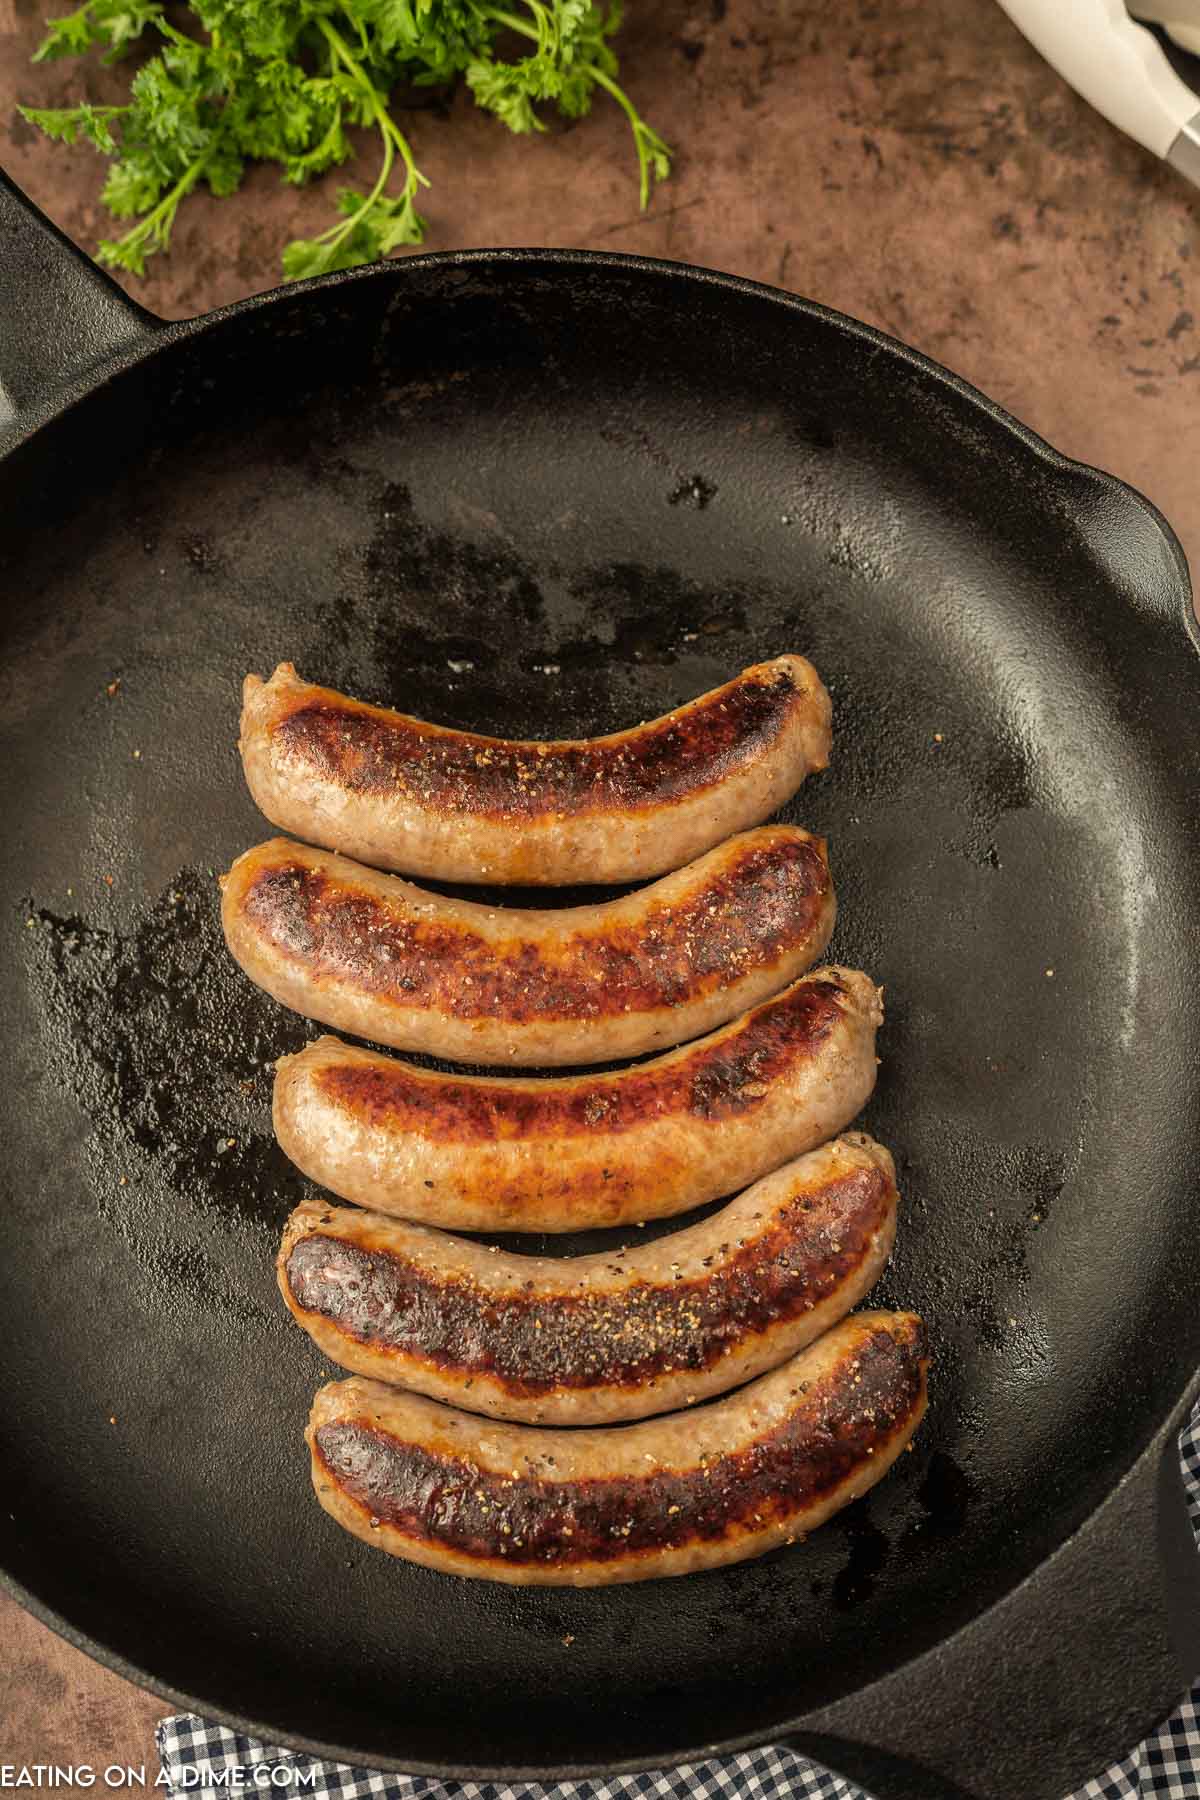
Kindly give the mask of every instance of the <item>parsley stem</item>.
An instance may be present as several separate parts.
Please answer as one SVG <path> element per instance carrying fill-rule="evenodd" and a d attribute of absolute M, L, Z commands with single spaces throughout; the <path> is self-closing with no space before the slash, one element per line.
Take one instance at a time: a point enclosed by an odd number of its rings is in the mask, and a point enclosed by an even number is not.
<path fill-rule="evenodd" d="M 515 32 L 541 43 L 543 34 L 527 22 L 507 12 L 491 6 L 482 8 L 483 16 Z"/>
<path fill-rule="evenodd" d="M 166 249 L 175 213 L 180 203 L 198 180 L 208 161 L 211 151 L 207 150 L 191 163 L 167 194 L 114 245 L 100 245 L 102 260 L 129 268 L 135 273 L 144 274 L 143 246 L 149 241 L 154 249 Z"/>
<path fill-rule="evenodd" d="M 639 160 L 640 172 L 640 209 L 645 211 L 649 205 L 651 164 L 645 143 L 646 125 L 626 93 L 607 73 L 593 62 L 589 67 L 592 79 L 615 100 L 625 113 L 630 123 Z"/>
<path fill-rule="evenodd" d="M 652 161 L 652 152 L 656 149 L 666 156 L 666 148 L 646 124 L 623 88 L 593 59 L 583 65 L 594 82 L 612 97 L 625 113 L 632 129 L 640 170 L 640 202 L 643 212 L 649 205 Z M 542 29 L 545 13 L 538 0 L 526 0 L 538 21 L 538 28 L 506 10 L 487 5 L 481 9 L 483 16 L 537 43 L 541 52 L 546 46 L 549 24 Z"/>
<path fill-rule="evenodd" d="M 340 64 L 364 96 L 366 107 L 382 138 L 382 161 L 373 188 L 348 214 L 307 243 L 307 250 L 319 252 L 316 259 L 307 261 L 302 272 L 311 275 L 332 268 L 342 247 L 384 198 L 398 153 L 406 171 L 401 205 L 407 210 L 412 240 L 420 241 L 423 223 L 411 205 L 420 187 L 429 183 L 416 166 L 409 145 L 387 111 L 386 100 L 339 31 L 326 16 L 318 16 L 314 22 L 325 39 L 331 54 L 331 72 Z M 355 21 L 343 1 L 342 8 L 353 25 Z M 302 240 L 298 248 L 306 248 Z"/>
<path fill-rule="evenodd" d="M 140 232 L 154 230 L 159 227 L 160 221 L 172 214 L 203 172 L 210 152 L 206 151 L 188 167 L 175 185 L 150 213 L 143 218 L 136 229 Z"/>
<path fill-rule="evenodd" d="M 392 119 L 378 91 L 335 27 L 323 15 L 316 22 L 335 53 L 366 95 L 384 144 L 384 163 L 378 180 L 362 211 L 366 210 L 376 202 L 384 190 L 394 161 L 395 153 L 399 152 L 406 170 L 406 192 L 415 197 L 417 186 L 429 186 L 427 178 L 417 169 L 409 144 Z"/>

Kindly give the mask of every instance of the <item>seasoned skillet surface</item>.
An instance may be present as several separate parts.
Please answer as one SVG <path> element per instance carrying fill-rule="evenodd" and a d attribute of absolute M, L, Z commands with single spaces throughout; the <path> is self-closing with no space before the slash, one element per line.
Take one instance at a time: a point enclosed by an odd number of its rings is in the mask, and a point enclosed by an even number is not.
<path fill-rule="evenodd" d="M 1112 1487 L 1200 1360 L 1200 1294 L 1192 1246 L 1200 1019 L 1185 997 L 1198 980 L 1195 686 L 1179 616 L 1181 575 L 1156 522 L 1126 491 L 1052 458 L 928 372 L 815 312 L 635 269 L 510 274 L 478 265 L 361 282 L 220 321 L 83 405 L 0 471 L 1 747 L 9 804 L 0 868 L 6 1082 L 0 1420 L 8 1449 L 0 1560 L 43 1606 L 175 1692 L 292 1736 L 350 1748 L 360 1760 L 530 1766 L 663 1758 L 712 1736 L 759 1732 L 847 1690 L 968 1620 L 1057 1546 Z M 372 1554 L 338 1532 L 311 1501 L 301 1429 L 325 1363 L 281 1311 L 271 1261 L 284 1216 L 307 1190 L 270 1137 L 270 1060 L 311 1033 L 246 984 L 220 943 L 214 874 L 268 829 L 245 795 L 235 750 L 240 677 L 289 656 L 308 678 L 482 732 L 547 736 L 608 731 L 664 711 L 755 661 L 792 648 L 813 657 L 835 698 L 835 758 L 785 815 L 829 836 L 842 913 L 831 953 L 886 984 L 881 1083 L 862 1123 L 896 1153 L 904 1202 L 896 1263 L 876 1297 L 924 1311 L 934 1332 L 933 1405 L 917 1449 L 883 1486 L 806 1545 L 739 1569 L 635 1589 L 546 1594 L 455 1582 Z"/>

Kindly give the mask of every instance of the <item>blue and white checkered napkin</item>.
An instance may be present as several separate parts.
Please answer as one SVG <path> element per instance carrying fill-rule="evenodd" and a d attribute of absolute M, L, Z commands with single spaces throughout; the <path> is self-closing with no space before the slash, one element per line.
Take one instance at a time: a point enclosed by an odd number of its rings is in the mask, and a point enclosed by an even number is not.
<path fill-rule="evenodd" d="M 252 1741 L 196 1715 L 184 1714 L 161 1720 L 155 1737 L 171 1793 L 181 1798 L 209 1787 L 282 1792 L 324 1800 L 558 1800 L 869 1800 L 862 1789 L 786 1749 L 769 1747 L 679 1768 L 547 1786 L 437 1782 L 424 1777 L 387 1774 L 323 1762 Z M 1200 1800 L 1200 1682 L 1175 1713 L 1123 1761 L 1084 1785 L 1070 1800 Z M 1193 1524 L 1200 1539 L 1200 1406 L 1181 1440 L 1181 1457 Z"/>

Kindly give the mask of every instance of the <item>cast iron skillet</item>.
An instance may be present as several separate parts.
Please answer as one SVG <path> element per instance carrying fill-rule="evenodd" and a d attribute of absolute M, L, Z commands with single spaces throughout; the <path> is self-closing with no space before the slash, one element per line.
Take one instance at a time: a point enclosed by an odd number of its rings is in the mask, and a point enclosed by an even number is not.
<path fill-rule="evenodd" d="M 415 258 L 167 326 L 132 306 L 9 187 L 0 195 L 3 378 L 11 404 L 0 479 L 3 663 L 0 745 L 9 801 L 0 864 L 5 1135 L 0 1416 L 7 1448 L 0 1554 L 12 1591 L 71 1640 L 174 1701 L 351 1762 L 480 1777 L 646 1768 L 753 1741 L 790 1739 L 890 1799 L 1052 1800 L 1134 1741 L 1200 1668 L 1200 1595 L 1173 1447 L 1200 1365 L 1195 1172 L 1200 1143 L 1198 666 L 1184 559 L 1153 508 L 1118 482 L 1062 459 L 956 379 L 875 332 L 805 302 L 694 269 L 593 254 L 484 252 Z M 311 677 L 485 732 L 600 732 L 664 710 L 758 658 L 795 647 L 814 657 L 836 698 L 836 763 L 804 789 L 792 815 L 829 834 L 842 909 L 834 951 L 887 984 L 884 1069 L 865 1122 L 896 1150 L 905 1200 L 899 1250 L 881 1297 L 927 1313 L 936 1345 L 932 1409 L 917 1450 L 877 1492 L 802 1547 L 726 1573 L 591 1593 L 502 1590 L 396 1564 L 341 1534 L 311 1500 L 300 1429 L 324 1362 L 282 1315 L 270 1266 L 280 1223 L 304 1189 L 270 1138 L 268 1062 L 307 1029 L 250 989 L 222 951 L 213 874 L 266 831 L 244 791 L 234 749 L 241 675 L 289 656 Z"/>

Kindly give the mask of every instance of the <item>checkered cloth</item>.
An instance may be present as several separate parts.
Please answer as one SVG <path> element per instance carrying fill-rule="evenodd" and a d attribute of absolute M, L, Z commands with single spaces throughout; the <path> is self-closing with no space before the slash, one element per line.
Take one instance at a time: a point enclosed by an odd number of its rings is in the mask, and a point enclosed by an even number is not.
<path fill-rule="evenodd" d="M 170 1793 L 180 1797 L 211 1787 L 315 1796 L 315 1800 L 506 1800 L 738 1800 L 868 1800 L 862 1789 L 788 1750 L 770 1746 L 725 1758 L 671 1769 L 542 1787 L 526 1784 L 441 1783 L 424 1777 L 388 1774 L 319 1761 L 248 1739 L 196 1715 L 182 1714 L 162 1720 L 155 1737 Z M 1200 1800 L 1200 1682 L 1172 1716 L 1124 1760 L 1078 1790 L 1068 1800 Z M 1181 1438 L 1181 1457 L 1193 1525 L 1200 1540 L 1200 1406 Z"/>

